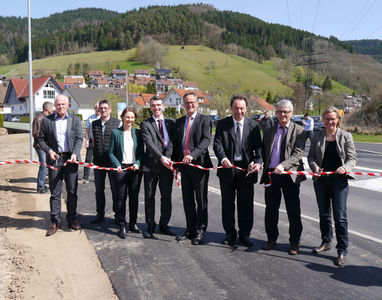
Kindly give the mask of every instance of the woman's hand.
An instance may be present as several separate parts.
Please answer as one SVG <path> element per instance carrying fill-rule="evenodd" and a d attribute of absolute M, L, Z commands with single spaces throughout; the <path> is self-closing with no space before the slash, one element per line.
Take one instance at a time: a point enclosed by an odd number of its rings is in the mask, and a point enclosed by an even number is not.
<path fill-rule="evenodd" d="M 124 172 L 123 171 L 121 167 L 122 166 L 118 166 L 117 168 L 117 172 L 120 173 Z"/>
<path fill-rule="evenodd" d="M 335 172 L 337 174 L 341 174 L 339 175 L 345 174 L 346 171 L 344 167 L 343 168 L 342 166 L 338 168 Z"/>

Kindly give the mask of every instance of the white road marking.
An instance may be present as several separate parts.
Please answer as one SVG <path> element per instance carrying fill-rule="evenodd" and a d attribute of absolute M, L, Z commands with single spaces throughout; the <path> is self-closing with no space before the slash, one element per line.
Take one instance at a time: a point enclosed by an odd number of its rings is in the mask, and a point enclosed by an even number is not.
<path fill-rule="evenodd" d="M 357 149 L 357 151 L 360 151 L 372 154 L 382 155 L 382 153 L 380 152 L 373 151 L 364 149 Z"/>
<path fill-rule="evenodd" d="M 382 240 L 365 234 L 352 230 L 348 230 L 348 232 L 352 234 L 369 240 L 382 244 Z M 221 195 L 220 189 L 210 186 L 208 188 L 209 191 L 218 195 Z M 319 223 L 319 219 L 315 218 L 302 214 L 301 217 L 308 220 L 318 223 Z M 264 208 L 265 208 L 265 204 L 254 201 L 254 205 Z M 286 210 L 282 209 L 279 209 L 280 212 L 286 213 Z"/>

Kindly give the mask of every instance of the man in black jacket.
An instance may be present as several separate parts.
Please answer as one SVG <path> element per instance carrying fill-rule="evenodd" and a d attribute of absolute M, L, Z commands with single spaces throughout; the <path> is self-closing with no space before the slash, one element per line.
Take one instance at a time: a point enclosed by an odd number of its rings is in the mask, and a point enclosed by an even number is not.
<path fill-rule="evenodd" d="M 212 163 L 208 152 L 208 148 L 211 138 L 211 125 L 210 118 L 197 112 L 198 104 L 197 94 L 193 92 L 187 92 L 183 97 L 183 103 L 186 111 L 186 115 L 176 120 L 174 143 L 174 160 L 177 162 L 182 162 L 186 165 L 182 165 L 180 169 L 182 174 L 181 184 L 182 188 L 182 195 L 186 218 L 186 224 L 187 228 L 183 235 L 177 237 L 177 241 L 187 237 L 192 240 L 192 244 L 197 245 L 202 243 L 207 226 L 208 220 L 208 187 L 209 171 L 203 170 L 187 165 L 191 163 L 207 168 L 212 168 Z"/>
<path fill-rule="evenodd" d="M 108 100 L 103 100 L 99 102 L 100 118 L 92 122 L 93 150 L 93 163 L 98 166 L 107 167 L 111 166 L 108 153 L 110 140 L 111 131 L 116 128 L 118 128 L 121 122 L 117 119 L 111 116 L 112 109 Z M 106 174 L 109 174 L 109 181 L 113 196 L 115 195 L 112 180 L 110 180 L 110 172 L 114 172 L 98 169 L 94 169 L 96 207 L 97 214 L 95 218 L 89 222 L 94 223 L 98 223 L 104 221 L 105 207 L 105 184 Z M 135 228 L 136 224 L 130 224 L 130 227 Z M 113 211 L 115 202 L 113 198 Z"/>
<path fill-rule="evenodd" d="M 246 246 L 251 248 L 252 242 L 249 238 L 253 223 L 253 212 L 254 208 L 253 204 L 254 190 L 253 184 L 257 182 L 257 172 L 260 170 L 262 161 L 261 154 L 261 149 L 262 145 L 260 131 L 258 124 L 253 120 L 245 117 L 248 104 L 248 99 L 244 96 L 238 95 L 231 98 L 231 105 L 232 115 L 218 122 L 214 142 L 214 151 L 218 160 L 219 166 L 225 167 L 218 170 L 217 174 L 220 180 L 220 184 L 222 200 L 222 215 L 223 227 L 226 233 L 225 242 L 232 246 L 236 242 L 237 234 L 235 226 L 235 194 L 237 199 L 236 203 L 238 214 L 239 240 Z M 235 166 L 248 170 L 245 172 L 232 167 Z"/>
<path fill-rule="evenodd" d="M 155 197 L 156 187 L 158 182 L 161 196 L 161 214 L 159 224 L 159 232 L 168 235 L 175 235 L 170 229 L 168 225 L 171 215 L 172 209 L 171 196 L 172 192 L 173 176 L 170 170 L 170 165 L 173 148 L 172 142 L 175 126 L 174 121 L 163 116 L 164 105 L 160 97 L 155 96 L 150 99 L 150 109 L 153 116 L 142 122 L 141 127 L 142 137 L 146 147 L 143 166 L 144 178 L 145 200 L 145 216 L 147 228 L 143 235 L 146 238 L 154 238 L 153 234 L 156 226 L 155 219 Z"/>

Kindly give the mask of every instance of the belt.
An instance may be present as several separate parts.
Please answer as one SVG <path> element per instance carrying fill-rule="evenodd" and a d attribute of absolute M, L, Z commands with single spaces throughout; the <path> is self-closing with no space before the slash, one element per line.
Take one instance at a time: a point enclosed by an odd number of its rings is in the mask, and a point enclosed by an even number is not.
<path fill-rule="evenodd" d="M 63 156 L 67 156 L 72 154 L 69 152 L 59 152 L 58 155 Z"/>

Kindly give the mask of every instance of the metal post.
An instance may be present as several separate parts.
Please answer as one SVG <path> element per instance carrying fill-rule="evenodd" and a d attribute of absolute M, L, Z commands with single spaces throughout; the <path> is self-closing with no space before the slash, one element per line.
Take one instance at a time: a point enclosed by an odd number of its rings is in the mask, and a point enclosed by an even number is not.
<path fill-rule="evenodd" d="M 32 52 L 31 47 L 32 49 L 31 40 L 31 23 L 30 4 L 30 0 L 28 0 L 28 61 L 29 83 L 29 106 L 30 128 L 30 159 L 34 161 L 34 152 L 33 143 L 34 141 L 32 133 L 32 125 L 34 114 L 34 105 L 33 88 L 33 84 L 32 63 Z"/>

